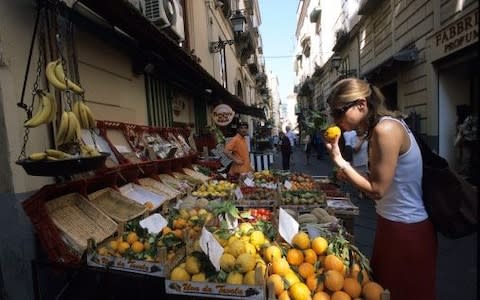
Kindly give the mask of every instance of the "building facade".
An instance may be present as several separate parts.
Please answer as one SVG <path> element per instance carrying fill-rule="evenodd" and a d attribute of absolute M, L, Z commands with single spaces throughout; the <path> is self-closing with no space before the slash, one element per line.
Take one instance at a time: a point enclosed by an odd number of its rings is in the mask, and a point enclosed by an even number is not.
<path fill-rule="evenodd" d="M 265 100 L 266 82 L 260 75 L 265 73 L 258 27 L 262 23 L 257 0 L 195 1 L 191 0 L 151 1 L 152 0 L 112 1 L 45 1 L 21 0 L 12 2 L 0 1 L 0 136 L 4 142 L 0 145 L 1 158 L 0 191 L 2 200 L 0 204 L 0 221 L 10 229 L 2 232 L 2 238 L 14 241 L 7 246 L 4 242 L 0 247 L 0 295 L 13 299 L 33 299 L 29 262 L 36 257 L 35 239 L 30 223 L 20 204 L 32 192 L 47 184 L 54 183 L 55 178 L 30 176 L 16 163 L 26 140 L 25 154 L 56 147 L 55 136 L 60 114 L 54 123 L 30 129 L 27 136 L 23 123 L 27 118 L 26 111 L 16 104 L 22 102 L 22 88 L 25 80 L 23 103 L 27 109 L 32 107 L 32 92 L 35 88 L 55 90 L 46 82 L 44 66 L 51 61 L 63 56 L 67 73 L 72 80 L 80 83 L 85 91 L 85 101 L 92 110 L 96 119 L 162 127 L 176 127 L 191 126 L 198 132 L 211 123 L 210 112 L 219 103 L 229 104 L 239 116 L 252 122 L 252 118 L 264 118 L 270 102 Z M 61 109 L 70 110 L 69 103 L 77 97 L 55 91 L 57 103 Z M 240 30 L 234 28 L 234 16 L 243 20 Z M 174 12 L 170 16 L 163 6 L 168 1 Z"/>
<path fill-rule="evenodd" d="M 303 103 L 312 106 L 317 102 L 325 101 L 333 84 L 340 79 L 353 76 L 363 78 L 380 87 L 387 99 L 387 107 L 397 109 L 412 117 L 408 119 L 410 127 L 424 135 L 431 146 L 449 161 L 453 167 L 456 163 L 454 144 L 457 121 L 457 111 L 466 105 L 474 115 L 478 115 L 479 106 L 478 78 L 478 3 L 474 1 L 457 1 L 397 0 L 393 1 L 371 0 L 342 0 L 335 22 L 320 30 L 327 39 L 333 39 L 332 55 L 312 73 L 313 84 L 307 80 L 300 81 L 299 87 L 308 86 L 313 87 Z M 310 4 L 304 15 L 312 15 L 316 9 Z M 319 8 L 327 1 L 320 1 Z M 305 4 L 309 1 L 301 1 Z"/>

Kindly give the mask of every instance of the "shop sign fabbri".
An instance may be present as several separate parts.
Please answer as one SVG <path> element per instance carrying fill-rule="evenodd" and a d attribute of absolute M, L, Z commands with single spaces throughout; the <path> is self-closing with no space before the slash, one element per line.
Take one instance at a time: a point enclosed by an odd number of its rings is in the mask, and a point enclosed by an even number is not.
<path fill-rule="evenodd" d="M 221 126 L 225 126 L 231 123 L 234 117 L 235 113 L 229 105 L 224 104 L 220 104 L 215 107 L 212 113 L 212 117 L 215 124 Z"/>
<path fill-rule="evenodd" d="M 478 8 L 473 11 L 454 21 L 431 36 L 431 48 L 432 62 L 447 55 L 455 52 L 468 46 L 478 42 L 479 12 Z"/>

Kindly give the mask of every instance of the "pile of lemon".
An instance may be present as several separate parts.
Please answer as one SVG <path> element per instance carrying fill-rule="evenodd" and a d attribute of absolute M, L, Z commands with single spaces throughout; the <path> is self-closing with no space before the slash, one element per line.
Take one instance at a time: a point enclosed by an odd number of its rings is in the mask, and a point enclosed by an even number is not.
<path fill-rule="evenodd" d="M 213 181 L 207 184 L 204 184 L 199 187 L 196 191 L 192 192 L 193 197 L 194 196 L 201 197 L 208 197 L 212 198 L 219 197 L 228 197 L 231 193 L 236 187 L 236 185 L 235 184 L 224 180 L 219 180 L 221 181 Z"/>

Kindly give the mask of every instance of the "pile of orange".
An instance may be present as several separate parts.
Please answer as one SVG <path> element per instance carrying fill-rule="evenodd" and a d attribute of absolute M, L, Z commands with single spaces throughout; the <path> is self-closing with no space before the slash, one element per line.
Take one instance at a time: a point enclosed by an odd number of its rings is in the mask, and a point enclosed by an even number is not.
<path fill-rule="evenodd" d="M 347 268 L 341 258 L 331 254 L 327 254 L 328 246 L 328 241 L 321 236 L 311 240 L 305 232 L 299 232 L 292 240 L 293 247 L 286 250 L 285 258 L 271 255 L 274 250 L 269 249 L 270 256 L 264 257 L 266 261 L 270 261 L 268 284 L 273 290 L 279 300 L 306 300 L 310 299 L 317 300 L 346 300 L 359 298 L 370 299 L 379 299 L 384 290 L 379 284 L 370 280 L 368 272 L 361 270 L 356 263 L 351 269 Z"/>

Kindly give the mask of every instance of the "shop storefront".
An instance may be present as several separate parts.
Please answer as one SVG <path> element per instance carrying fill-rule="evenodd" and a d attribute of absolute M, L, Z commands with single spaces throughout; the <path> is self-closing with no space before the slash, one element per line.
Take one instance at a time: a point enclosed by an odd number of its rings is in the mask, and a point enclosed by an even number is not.
<path fill-rule="evenodd" d="M 479 76 L 478 61 L 478 27 L 479 11 L 477 7 L 473 10 L 467 11 L 453 21 L 449 22 L 436 32 L 430 36 L 430 57 L 434 70 L 437 86 L 435 93 L 438 103 L 438 150 L 440 155 L 446 158 L 457 171 L 471 173 L 464 168 L 478 169 L 478 161 L 473 160 L 468 162 L 463 161 L 462 154 L 463 150 L 461 143 L 455 143 L 459 127 L 469 115 L 478 117 L 479 111 L 479 104 L 478 100 L 480 96 L 478 85 Z M 478 128 L 477 131 L 477 139 L 476 144 L 478 144 Z"/>

